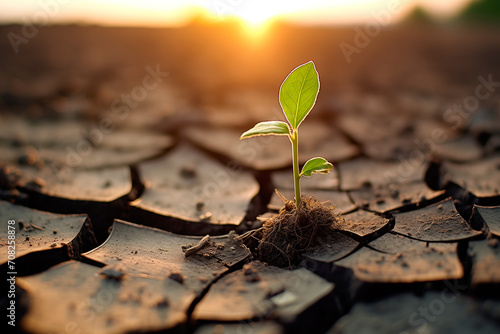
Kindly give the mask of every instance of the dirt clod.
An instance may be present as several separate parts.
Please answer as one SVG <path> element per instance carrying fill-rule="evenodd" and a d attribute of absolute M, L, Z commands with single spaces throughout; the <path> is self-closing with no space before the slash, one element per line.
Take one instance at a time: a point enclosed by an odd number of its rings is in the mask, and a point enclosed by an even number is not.
<path fill-rule="evenodd" d="M 14 168 L 10 166 L 4 166 L 4 165 L 0 163 L 0 189 L 14 189 L 16 186 L 22 175 L 22 172 L 18 169 Z"/>
<path fill-rule="evenodd" d="M 207 212 L 199 216 L 200 221 L 209 221 L 211 219 L 212 215 L 212 213 L 211 212 Z"/>
<path fill-rule="evenodd" d="M 184 280 L 184 276 L 180 273 L 178 272 L 174 272 L 169 275 L 169 279 L 171 279 L 178 282 L 178 283 L 183 284 Z"/>
<path fill-rule="evenodd" d="M 196 208 L 197 210 L 201 210 L 204 206 L 205 205 L 204 201 L 200 200 L 198 200 L 195 205 L 196 205 Z"/>
<path fill-rule="evenodd" d="M 262 238 L 257 248 L 257 256 L 259 260 L 274 265 L 282 267 L 289 267 L 301 261 L 301 254 L 314 247 L 319 245 L 319 237 L 328 235 L 335 231 L 340 229 L 340 225 L 342 218 L 339 214 L 335 213 L 333 205 L 329 205 L 322 203 L 314 197 L 302 198 L 298 209 L 293 201 L 286 201 L 284 207 L 280 210 L 279 214 L 269 219 L 263 226 Z"/>
<path fill-rule="evenodd" d="M 36 177 L 30 180 L 26 183 L 26 187 L 31 188 L 37 189 L 41 189 L 45 187 L 46 183 L 45 180 L 39 177 Z"/>
<path fill-rule="evenodd" d="M 189 164 L 187 164 L 181 167 L 180 174 L 181 176 L 187 179 L 191 179 L 197 176 L 197 172 L 195 167 Z"/>
<path fill-rule="evenodd" d="M 125 277 L 126 273 L 126 272 L 122 265 L 118 264 L 116 265 L 107 266 L 102 269 L 101 269 L 100 273 L 103 277 L 107 279 L 116 281 L 120 281 Z"/>
<path fill-rule="evenodd" d="M 488 246 L 490 246 L 490 247 L 495 249 L 498 248 L 499 244 L 499 243 L 498 239 L 493 238 L 489 240 L 488 241 Z"/>
<path fill-rule="evenodd" d="M 251 282 L 256 282 L 260 281 L 260 277 L 258 271 L 256 271 L 254 267 L 248 264 L 247 264 L 243 266 L 243 270 L 245 278 L 246 281 Z"/>

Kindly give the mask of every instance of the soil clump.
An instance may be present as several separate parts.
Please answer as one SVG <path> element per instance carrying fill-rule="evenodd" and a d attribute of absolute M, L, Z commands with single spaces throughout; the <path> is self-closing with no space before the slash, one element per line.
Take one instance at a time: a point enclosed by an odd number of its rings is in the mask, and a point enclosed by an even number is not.
<path fill-rule="evenodd" d="M 285 204 L 278 214 L 265 222 L 261 229 L 261 236 L 259 244 L 256 249 L 256 255 L 259 260 L 280 267 L 290 267 L 299 263 L 302 258 L 302 254 L 315 247 L 320 246 L 321 240 L 325 240 L 325 237 L 341 229 L 341 224 L 343 220 L 342 216 L 334 210 L 334 206 L 328 202 L 323 203 L 313 196 L 307 198 L 302 196 L 298 209 L 294 201 L 287 200 L 285 197 L 278 193 Z"/>

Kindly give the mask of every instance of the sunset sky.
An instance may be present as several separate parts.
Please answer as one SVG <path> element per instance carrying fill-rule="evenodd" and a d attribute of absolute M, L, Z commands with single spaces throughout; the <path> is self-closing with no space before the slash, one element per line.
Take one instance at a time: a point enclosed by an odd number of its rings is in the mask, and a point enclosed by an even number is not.
<path fill-rule="evenodd" d="M 65 23 L 85 23 L 109 25 L 156 26 L 170 26 L 181 25 L 189 21 L 192 17 L 201 13 L 207 15 L 215 20 L 223 20 L 231 17 L 235 17 L 249 25 L 259 25 L 278 18 L 293 22 L 304 24 L 355 24 L 372 20 L 375 14 L 392 8 L 394 9 L 390 16 L 391 22 L 396 22 L 418 4 L 437 16 L 446 17 L 454 14 L 472 0 L 448 0 L 444 1 L 428 0 L 309 0 L 305 1 L 267 0 L 192 0 L 178 1 L 156 0 L 17 0 L 15 1 L 3 1 L 0 5 L 0 22 L 7 23 L 29 21 L 46 22 L 50 24 Z"/>

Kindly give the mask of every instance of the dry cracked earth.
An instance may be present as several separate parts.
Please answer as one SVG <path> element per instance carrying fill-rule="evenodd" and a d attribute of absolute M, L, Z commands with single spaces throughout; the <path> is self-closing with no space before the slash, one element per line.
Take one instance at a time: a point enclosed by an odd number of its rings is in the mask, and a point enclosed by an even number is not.
<path fill-rule="evenodd" d="M 496 28 L 397 27 L 384 30 L 347 63 L 338 46 L 342 41 L 353 42 L 354 30 L 281 27 L 261 45 L 246 41 L 233 30 L 193 25 L 184 28 L 160 30 L 120 29 L 89 27 L 45 27 L 15 54 L 7 41 L 1 41 L 0 120 L 0 243 L 2 282 L 1 306 L 4 311 L 15 301 L 15 327 L 6 325 L 10 318 L 4 316 L 2 326 L 21 333 L 330 333 L 499 333 L 500 327 L 500 45 Z M 262 137 L 239 142 L 239 135 L 258 121 L 282 119 L 276 94 L 282 79 L 294 67 L 310 59 L 316 62 L 322 86 L 316 107 L 300 130 L 301 163 L 318 154 L 335 163 L 334 173 L 303 179 L 302 192 L 333 204 L 344 219 L 337 236 L 304 253 L 300 265 L 284 269 L 258 262 L 252 254 L 252 243 L 239 237 L 258 227 L 284 205 L 274 189 L 291 199 L 293 195 L 289 142 L 283 138 Z M 200 242 L 209 233 L 210 241 L 187 257 L 184 249 Z M 9 26 L 0 28 L 2 36 L 21 27 Z M 9 251 L 9 240 L 15 240 L 15 259 Z M 291 46 L 298 39 L 302 48 Z"/>

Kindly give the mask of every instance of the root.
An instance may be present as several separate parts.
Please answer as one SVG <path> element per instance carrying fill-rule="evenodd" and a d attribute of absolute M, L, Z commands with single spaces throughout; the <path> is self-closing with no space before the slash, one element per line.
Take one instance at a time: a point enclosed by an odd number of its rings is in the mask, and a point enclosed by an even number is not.
<path fill-rule="evenodd" d="M 201 239 L 198 243 L 188 248 L 184 246 L 183 245 L 183 250 L 186 258 L 192 255 L 197 253 L 200 250 L 207 246 L 210 241 L 210 237 L 207 233 L 207 235 Z"/>
<path fill-rule="evenodd" d="M 289 201 L 278 193 L 285 203 L 284 207 L 280 211 L 278 215 L 271 218 L 263 225 L 261 229 L 262 237 L 256 250 L 258 259 L 273 265 L 284 267 L 289 267 L 300 262 L 302 253 L 303 253 L 319 244 L 319 237 L 325 237 L 335 231 L 340 229 L 340 224 L 343 218 L 339 214 L 335 213 L 333 205 L 329 205 L 322 203 L 314 197 L 306 198 L 302 197 L 298 210 L 293 200 Z"/>

